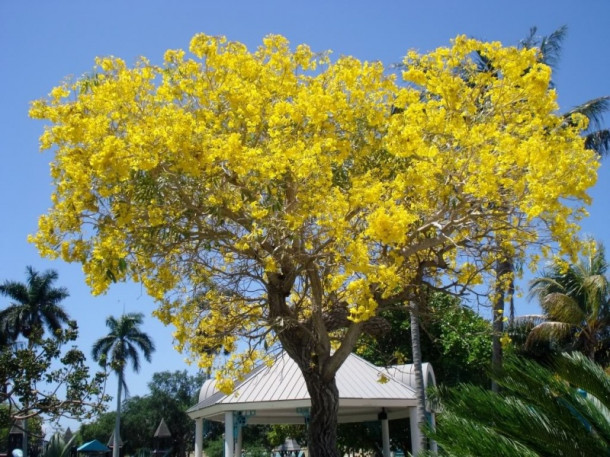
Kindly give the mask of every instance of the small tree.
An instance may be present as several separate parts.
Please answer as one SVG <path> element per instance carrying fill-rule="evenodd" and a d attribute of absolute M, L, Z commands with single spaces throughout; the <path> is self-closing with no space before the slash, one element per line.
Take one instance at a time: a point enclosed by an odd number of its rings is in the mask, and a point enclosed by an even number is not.
<path fill-rule="evenodd" d="M 92 349 L 93 360 L 100 362 L 103 367 L 109 366 L 117 375 L 118 379 L 117 408 L 114 432 L 113 457 L 119 457 L 120 439 L 120 423 L 122 392 L 127 390 L 127 385 L 125 379 L 125 368 L 130 362 L 133 370 L 138 373 L 140 366 L 139 350 L 143 353 L 146 360 L 150 362 L 152 353 L 155 349 L 154 343 L 148 335 L 140 330 L 144 315 L 140 313 L 130 313 L 122 315 L 118 320 L 112 316 L 107 317 L 106 323 L 110 331 L 106 336 L 102 337 L 95 342 Z"/>
<path fill-rule="evenodd" d="M 0 378 L 3 388 L 0 394 L 0 399 L 8 405 L 8 412 L 11 422 L 42 416 L 58 419 L 59 417 L 88 418 L 103 410 L 103 402 L 107 400 L 104 394 L 105 374 L 99 373 L 91 376 L 84 354 L 74 346 L 63 352 L 64 346 L 75 342 L 78 335 L 75 322 L 71 322 L 67 329 L 56 332 L 52 338 L 36 339 L 35 344 L 19 347 L 4 347 L 0 352 Z M 65 390 L 65 395 L 60 394 Z"/>
<path fill-rule="evenodd" d="M 28 419 L 44 416 L 53 420 L 63 416 L 75 418 L 89 417 L 103 409 L 105 377 L 101 372 L 91 376 L 83 353 L 74 346 L 65 350 L 66 345 L 71 345 L 78 338 L 77 323 L 71 320 L 59 302 L 68 297 L 67 289 L 53 286 L 59 275 L 52 270 L 41 273 L 27 266 L 27 283 L 6 280 L 0 287 L 0 294 L 9 298 L 11 303 L 0 312 L 0 401 L 8 405 L 8 416 L 11 422 L 24 421 L 24 454 L 28 454 Z"/>
<path fill-rule="evenodd" d="M 549 89 L 550 69 L 538 61 L 536 50 L 520 50 L 458 37 L 452 46 L 424 55 L 408 53 L 402 87 L 377 63 L 364 63 L 346 56 L 333 63 L 302 45 L 291 51 L 285 38 L 271 35 L 256 52 L 249 52 L 243 44 L 201 34 L 191 40 L 192 59 L 182 51 L 167 51 L 162 67 L 143 60 L 130 69 L 118 58 L 99 59 L 95 75 L 53 89 L 49 100 L 35 102 L 30 115 L 53 122 L 41 139 L 42 149 L 56 147 L 52 171 L 56 187 L 51 212 L 42 217 L 34 241 L 43 254 L 81 262 L 94 293 L 101 293 L 115 280 L 133 279 L 144 283 L 150 295 L 159 301 L 158 318 L 177 327 L 178 348 L 190 351 L 201 366 L 211 368 L 217 355 L 224 359 L 217 373 L 219 388 L 231 391 L 234 378 L 252 369 L 257 360 L 268 358 L 280 345 L 300 367 L 312 399 L 309 447 L 312 456 L 336 456 L 337 392 L 335 375 L 363 332 L 375 332 L 377 313 L 398 303 L 416 302 L 422 284 L 436 288 L 441 277 L 467 286 L 482 281 L 482 275 L 498 258 L 494 234 L 508 241 L 516 257 L 523 256 L 527 246 L 552 234 L 563 250 L 571 250 L 587 189 L 594 181 L 598 158 L 584 148 L 580 133 L 587 120 L 575 114 L 569 124 L 556 115 L 555 93 Z M 472 57 L 474 51 L 486 56 L 501 77 L 479 72 Z"/>

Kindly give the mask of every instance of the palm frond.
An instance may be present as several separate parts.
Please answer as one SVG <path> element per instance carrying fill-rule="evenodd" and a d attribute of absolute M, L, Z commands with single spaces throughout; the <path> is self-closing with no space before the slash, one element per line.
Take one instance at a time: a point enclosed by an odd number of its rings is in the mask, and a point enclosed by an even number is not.
<path fill-rule="evenodd" d="M 520 46 L 525 49 L 538 48 L 540 49 L 541 61 L 553 68 L 557 68 L 564 40 L 567 35 L 567 26 L 563 25 L 550 34 L 545 36 L 541 36 L 537 34 L 538 30 L 535 26 L 530 28 L 528 35 L 524 39 L 520 41 Z"/>
<path fill-rule="evenodd" d="M 526 315 L 516 316 L 514 320 L 514 326 L 535 326 L 547 320 L 547 316 L 540 314 L 530 314 Z"/>
<path fill-rule="evenodd" d="M 596 151 L 601 156 L 606 156 L 610 151 L 610 130 L 604 129 L 588 133 L 585 137 L 585 147 L 592 150 Z"/>
<path fill-rule="evenodd" d="M 534 26 L 530 28 L 530 29 L 527 36 L 524 39 L 520 40 L 520 46 L 523 48 L 528 49 L 539 46 L 538 45 L 538 43 L 539 39 L 537 35 L 538 30 L 536 26 Z"/>
<path fill-rule="evenodd" d="M 534 347 L 535 343 L 543 341 L 551 341 L 556 340 L 560 341 L 569 337 L 574 329 L 572 325 L 567 324 L 563 322 L 549 321 L 545 321 L 537 325 L 531 329 L 525 341 L 525 347 L 529 349 Z"/>
<path fill-rule="evenodd" d="M 556 371 L 561 374 L 562 378 L 571 384 L 581 388 L 598 399 L 604 406 L 610 410 L 610 378 L 601 367 L 579 352 L 574 352 L 570 354 L 565 354 L 554 361 L 553 365 Z"/>
<path fill-rule="evenodd" d="M 520 341 L 524 342 L 532 329 L 533 328 L 542 323 L 547 321 L 547 316 L 530 314 L 531 315 L 526 315 L 516 316 L 508 326 L 507 331 L 513 341 L 516 337 Z"/>
<path fill-rule="evenodd" d="M 493 376 L 502 387 L 499 395 L 471 385 L 439 391 L 442 405 L 435 432 L 429 426 L 424 432 L 440 444 L 445 455 L 486 457 L 522 455 L 551 456 L 555 455 L 581 457 L 596 455 L 607 455 L 610 443 L 610 424 L 608 408 L 600 402 L 600 396 L 610 402 L 610 388 L 608 377 L 603 370 L 579 354 L 574 356 L 561 356 L 553 366 L 545 367 L 527 359 L 508 357 L 504 365 L 504 371 Z"/>
<path fill-rule="evenodd" d="M 567 35 L 567 26 L 563 25 L 549 35 L 545 36 L 541 38 L 538 46 L 542 55 L 542 62 L 550 66 L 551 68 L 556 69 L 559 61 L 564 39 Z"/>
<path fill-rule="evenodd" d="M 559 292 L 546 295 L 540 303 L 540 305 L 549 319 L 566 323 L 572 325 L 577 325 L 582 323 L 586 318 L 586 314 L 581 306 L 582 304 L 575 300 L 572 296 Z"/>
<path fill-rule="evenodd" d="M 12 303 L 6 308 L 0 312 L 0 328 L 3 332 L 1 340 L 9 341 L 17 339 L 20 334 L 29 339 L 41 337 L 46 327 L 53 335 L 71 320 L 69 316 L 59 303 L 69 295 L 65 288 L 53 288 L 53 283 L 58 277 L 57 272 L 50 270 L 40 273 L 29 265 L 26 269 L 26 284 L 14 281 L 5 281 L 0 287 L 0 293 L 12 299 Z"/>
<path fill-rule="evenodd" d="M 141 331 L 139 327 L 143 322 L 145 316 L 141 313 L 129 313 L 123 315 L 117 319 L 113 316 L 107 317 L 106 324 L 109 329 L 109 333 L 95 341 L 92 350 L 92 355 L 95 361 L 102 361 L 104 365 L 109 365 L 122 381 L 123 386 L 127 393 L 127 387 L 124 375 L 126 366 L 130 364 L 134 371 L 138 372 L 140 368 L 140 353 L 141 351 L 147 361 L 151 362 L 151 355 L 155 350 L 155 346 L 151 338 L 145 333 Z"/>
<path fill-rule="evenodd" d="M 589 126 L 588 131 L 599 130 L 603 128 L 604 115 L 610 110 L 610 96 L 603 96 L 588 101 L 569 110 L 561 116 L 568 121 L 572 115 L 577 114 L 583 115 L 589 119 Z"/>
<path fill-rule="evenodd" d="M 450 412 L 443 415 L 435 431 L 428 429 L 427 433 L 430 438 L 436 441 L 446 451 L 448 456 L 473 457 L 481 456 L 516 457 L 538 457 L 538 454 L 528 449 L 523 445 L 498 433 L 490 426 L 469 420 L 460 415 Z"/>
<path fill-rule="evenodd" d="M 533 279 L 530 283 L 529 288 L 528 299 L 530 300 L 534 298 L 543 299 L 547 295 L 554 292 L 565 292 L 565 289 L 558 277 L 552 273 L 544 272 L 542 276 Z"/>

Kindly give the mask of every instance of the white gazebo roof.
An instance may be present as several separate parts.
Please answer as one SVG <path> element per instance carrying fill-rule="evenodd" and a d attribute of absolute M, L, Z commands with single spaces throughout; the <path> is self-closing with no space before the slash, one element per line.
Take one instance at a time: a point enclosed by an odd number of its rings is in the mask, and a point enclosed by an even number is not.
<path fill-rule="evenodd" d="M 223 422 L 226 413 L 231 411 L 239 412 L 248 417 L 249 424 L 303 423 L 311 403 L 304 379 L 297 365 L 286 353 L 282 352 L 271 366 L 262 365 L 249 374 L 244 381 L 237 385 L 234 392 L 228 395 L 215 391 L 215 380 L 207 380 L 202 387 L 198 404 L 190 408 L 187 412 L 192 419 L 201 419 Z M 412 386 L 411 365 L 403 365 L 392 367 L 388 369 L 375 366 L 352 353 L 337 372 L 336 381 L 339 394 L 339 422 L 360 422 L 378 419 L 379 412 L 385 411 L 389 419 L 409 417 L 409 408 L 416 406 L 416 394 Z M 423 364 L 424 380 L 434 383 L 434 375 L 430 364 Z"/>

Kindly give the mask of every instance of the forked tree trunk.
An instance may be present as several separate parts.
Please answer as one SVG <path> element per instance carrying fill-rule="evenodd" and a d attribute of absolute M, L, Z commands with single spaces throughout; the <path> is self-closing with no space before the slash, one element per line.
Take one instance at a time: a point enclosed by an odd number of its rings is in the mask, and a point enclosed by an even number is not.
<path fill-rule="evenodd" d="M 324 340 L 326 329 L 318 317 L 317 324 L 313 324 L 313 331 L 308 331 L 298 325 L 286 326 L 277 334 L 284 350 L 297 364 L 304 378 L 311 400 L 311 407 L 309 412 L 308 435 L 308 453 L 310 457 L 340 457 L 337 447 L 337 434 L 339 394 L 336 384 L 335 375 L 339 366 L 332 367 L 328 365 L 331 357 L 331 350 L 327 340 L 322 342 L 317 338 Z M 272 319 L 288 319 L 293 318 L 291 310 L 286 306 L 286 298 L 289 294 L 292 286 L 291 282 L 286 280 L 286 276 L 276 275 L 270 275 L 270 280 L 268 286 L 268 298 Z M 353 333 L 352 338 L 356 337 L 358 333 Z M 312 320 L 317 320 L 315 315 Z"/>

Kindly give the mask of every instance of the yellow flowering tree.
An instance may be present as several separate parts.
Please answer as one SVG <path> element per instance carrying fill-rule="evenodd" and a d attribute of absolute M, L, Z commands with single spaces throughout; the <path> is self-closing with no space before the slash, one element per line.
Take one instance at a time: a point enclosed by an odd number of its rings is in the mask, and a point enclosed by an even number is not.
<path fill-rule="evenodd" d="M 192 38 L 189 57 L 182 50 L 168 50 L 161 66 L 142 59 L 131 68 L 118 58 L 99 58 L 94 74 L 55 88 L 47 99 L 33 102 L 31 116 L 51 122 L 41 137 L 41 148 L 54 151 L 52 209 L 40 218 L 38 232 L 31 238 L 43 255 L 81 263 L 93 293 L 102 293 L 115 281 L 140 281 L 158 302 L 157 317 L 174 327 L 178 349 L 190 353 L 201 367 L 213 367 L 216 355 L 224 358 L 215 375 L 224 391 L 280 345 L 300 366 L 312 398 L 309 448 L 312 456 L 336 455 L 337 391 L 334 376 L 362 333 L 380 331 L 379 310 L 416 298 L 421 284 L 479 284 L 497 258 L 495 238 L 503 240 L 503 248 L 521 257 L 528 244 L 553 238 L 563 252 L 569 251 L 598 164 L 595 155 L 584 148 L 580 133 L 586 121 L 576 115 L 569 124 L 556 115 L 556 95 L 549 87 L 550 69 L 536 60 L 536 50 L 519 50 L 457 37 L 452 46 L 424 55 L 408 53 L 402 84 L 380 65 L 342 56 L 334 62 L 302 45 L 293 51 L 284 37 L 268 36 L 257 50 L 251 53 L 243 44 L 201 34 Z M 496 69 L 495 75 L 477 72 L 470 55 L 476 50 L 486 56 Z"/>

